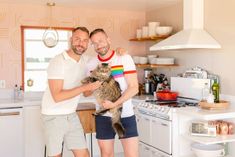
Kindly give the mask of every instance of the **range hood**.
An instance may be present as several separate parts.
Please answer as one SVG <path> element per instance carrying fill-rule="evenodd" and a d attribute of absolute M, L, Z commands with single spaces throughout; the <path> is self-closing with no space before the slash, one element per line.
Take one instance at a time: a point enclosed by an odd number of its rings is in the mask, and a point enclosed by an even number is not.
<path fill-rule="evenodd" d="M 204 29 L 204 0 L 184 0 L 183 3 L 183 30 L 156 44 L 150 47 L 150 51 L 163 50 L 183 49 L 200 48 L 207 48 L 214 49 L 221 48 L 220 44 L 207 32 Z"/>

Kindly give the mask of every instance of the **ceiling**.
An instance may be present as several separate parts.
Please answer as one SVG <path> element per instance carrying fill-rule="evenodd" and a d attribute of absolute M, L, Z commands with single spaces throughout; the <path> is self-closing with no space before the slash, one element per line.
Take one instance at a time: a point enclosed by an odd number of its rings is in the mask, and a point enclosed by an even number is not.
<path fill-rule="evenodd" d="M 146 11 L 155 9 L 168 6 L 176 3 L 182 0 L 0 0 L 0 3 L 20 4 L 31 4 L 42 5 L 46 5 L 47 2 L 55 2 L 56 4 L 56 6 L 64 6 L 75 7 L 77 6 L 91 8 L 107 9 L 122 10 L 141 11 Z"/>

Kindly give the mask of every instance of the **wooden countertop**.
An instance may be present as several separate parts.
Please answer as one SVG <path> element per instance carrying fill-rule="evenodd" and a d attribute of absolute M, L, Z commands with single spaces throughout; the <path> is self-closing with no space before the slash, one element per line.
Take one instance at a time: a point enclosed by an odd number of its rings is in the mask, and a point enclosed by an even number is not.
<path fill-rule="evenodd" d="M 79 103 L 77 107 L 77 113 L 79 117 L 85 133 L 92 133 L 96 131 L 95 122 L 95 117 L 93 116 L 93 112 L 94 114 L 96 107 L 95 109 L 95 105 L 96 104 L 92 103 L 86 102 L 88 103 Z"/>
<path fill-rule="evenodd" d="M 96 105 L 93 103 L 79 103 L 77 107 L 77 111 L 88 110 L 95 110 L 96 109 Z"/>

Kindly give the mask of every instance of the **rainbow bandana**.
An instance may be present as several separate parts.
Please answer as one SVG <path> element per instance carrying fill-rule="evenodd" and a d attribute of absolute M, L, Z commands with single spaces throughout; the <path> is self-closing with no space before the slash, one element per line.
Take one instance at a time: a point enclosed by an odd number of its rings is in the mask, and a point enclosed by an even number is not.
<path fill-rule="evenodd" d="M 123 77 L 124 73 L 124 70 L 123 65 L 118 65 L 114 66 L 111 66 L 111 75 L 114 77 L 112 78 L 116 78 Z"/>

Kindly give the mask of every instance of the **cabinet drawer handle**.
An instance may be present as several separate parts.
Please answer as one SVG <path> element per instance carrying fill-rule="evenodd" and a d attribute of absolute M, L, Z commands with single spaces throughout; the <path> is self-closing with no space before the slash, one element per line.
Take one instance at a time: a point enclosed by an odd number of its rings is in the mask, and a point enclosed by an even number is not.
<path fill-rule="evenodd" d="M 20 115 L 20 112 L 9 112 L 5 113 L 0 113 L 0 116 L 9 116 Z"/>
<path fill-rule="evenodd" d="M 145 118 L 146 121 L 149 121 L 149 119 Z"/>

